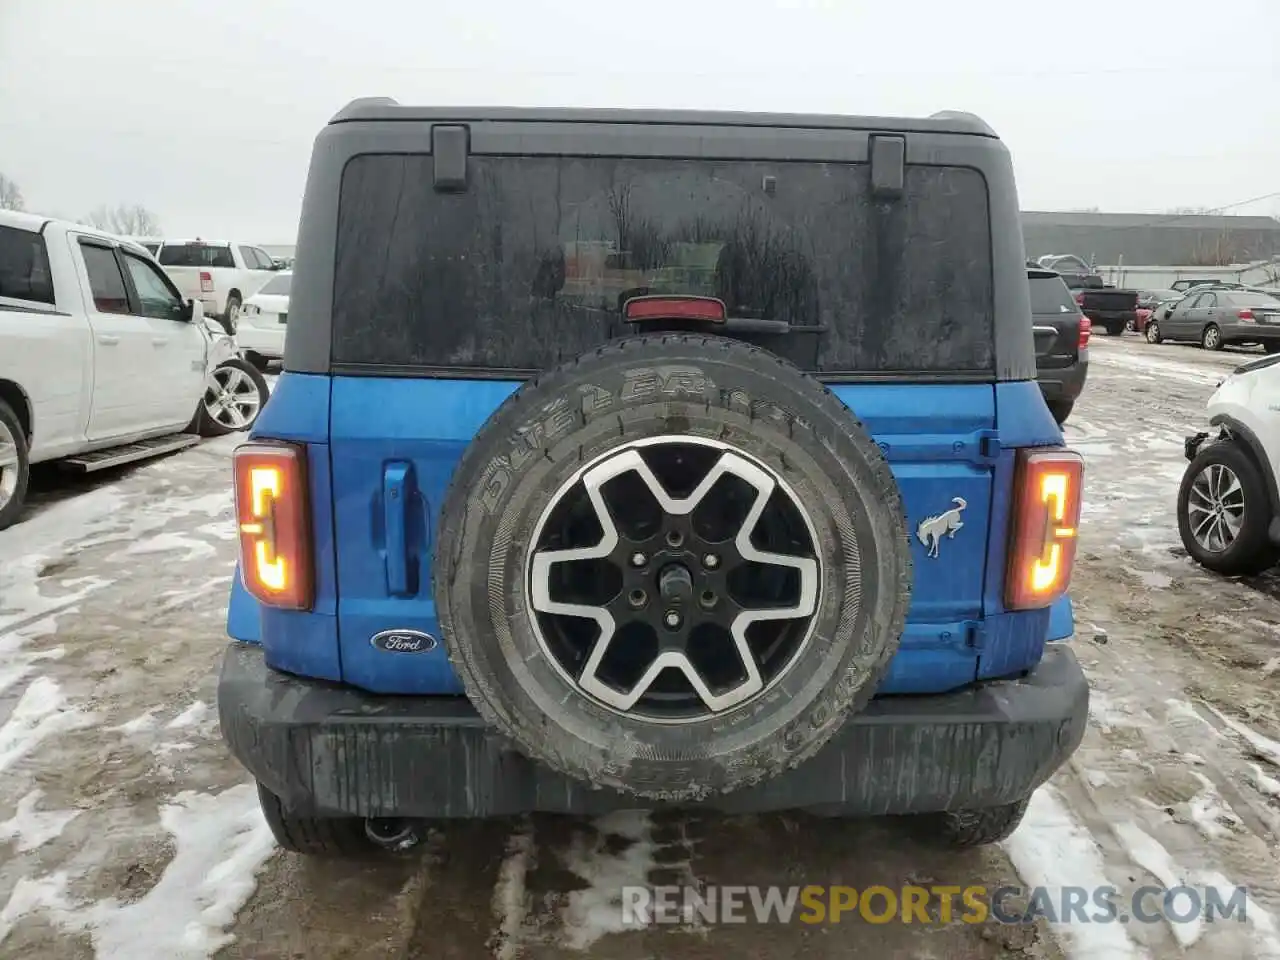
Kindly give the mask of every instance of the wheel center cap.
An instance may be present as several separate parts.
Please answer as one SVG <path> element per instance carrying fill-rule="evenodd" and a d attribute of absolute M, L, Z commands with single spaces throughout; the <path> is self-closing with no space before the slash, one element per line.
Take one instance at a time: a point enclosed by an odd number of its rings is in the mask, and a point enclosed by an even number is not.
<path fill-rule="evenodd" d="M 659 575 L 658 582 L 659 594 L 665 602 L 674 603 L 681 603 L 692 599 L 693 591 L 692 577 L 690 572 L 683 564 L 673 563 L 663 568 Z"/>

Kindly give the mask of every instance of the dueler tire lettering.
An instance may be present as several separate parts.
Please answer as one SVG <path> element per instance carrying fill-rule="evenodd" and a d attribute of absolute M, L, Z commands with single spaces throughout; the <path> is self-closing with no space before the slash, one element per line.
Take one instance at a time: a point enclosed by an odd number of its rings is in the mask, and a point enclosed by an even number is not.
<path fill-rule="evenodd" d="M 443 641 L 473 703 L 485 719 L 531 757 L 575 779 L 652 800 L 690 801 L 760 783 L 811 757 L 875 692 L 899 643 L 911 592 L 910 552 L 899 489 L 883 455 L 849 410 L 821 384 L 764 350 L 725 338 L 667 334 L 617 340 L 525 384 L 490 418 L 461 459 L 442 509 L 434 580 Z M 529 556 L 547 506 L 590 465 L 631 445 L 668 441 L 674 435 L 727 451 L 773 477 L 807 510 L 820 572 L 808 640 L 778 679 L 753 699 L 693 722 L 663 723 L 614 708 L 588 694 L 547 652 L 531 610 Z"/>

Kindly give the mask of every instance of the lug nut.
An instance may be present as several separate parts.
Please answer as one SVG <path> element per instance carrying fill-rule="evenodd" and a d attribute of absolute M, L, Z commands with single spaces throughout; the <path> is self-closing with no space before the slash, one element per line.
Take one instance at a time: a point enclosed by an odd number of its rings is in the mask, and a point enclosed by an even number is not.
<path fill-rule="evenodd" d="M 703 558 L 703 565 L 709 569 L 715 569 L 719 566 L 720 560 L 718 556 L 712 553 L 708 553 Z"/>
<path fill-rule="evenodd" d="M 668 628 L 675 629 L 679 627 L 682 621 L 679 613 L 674 610 L 668 610 L 664 616 L 664 623 Z"/>
<path fill-rule="evenodd" d="M 636 552 L 631 555 L 630 561 L 632 566 L 638 568 L 643 567 L 648 559 L 643 552 Z"/>

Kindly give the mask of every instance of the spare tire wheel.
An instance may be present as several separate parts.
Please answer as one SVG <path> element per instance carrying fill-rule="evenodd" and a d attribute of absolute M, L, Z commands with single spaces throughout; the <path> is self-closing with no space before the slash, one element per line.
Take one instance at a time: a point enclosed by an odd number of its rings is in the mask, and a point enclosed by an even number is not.
<path fill-rule="evenodd" d="M 911 592 L 910 552 L 898 485 L 880 450 L 845 406 L 822 385 L 765 350 L 720 337 L 667 334 L 615 341 L 523 385 L 487 422 L 462 457 L 443 506 L 434 572 L 436 597 L 445 644 L 470 697 L 483 717 L 529 756 L 577 779 L 655 801 L 690 801 L 759 783 L 811 757 L 874 693 L 899 643 Z"/>

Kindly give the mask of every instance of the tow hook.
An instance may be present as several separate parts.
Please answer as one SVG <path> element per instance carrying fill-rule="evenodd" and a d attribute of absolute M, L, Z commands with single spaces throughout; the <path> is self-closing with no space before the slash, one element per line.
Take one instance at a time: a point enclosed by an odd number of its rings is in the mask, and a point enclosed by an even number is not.
<path fill-rule="evenodd" d="M 1184 439 L 1184 452 L 1185 458 L 1189 461 L 1193 460 L 1197 455 L 1202 444 L 1210 435 L 1206 432 L 1198 432 L 1194 435 Z"/>
<path fill-rule="evenodd" d="M 366 835 L 371 842 L 382 849 L 399 853 L 408 851 L 422 843 L 426 835 L 425 823 L 417 820 L 398 818 L 370 818 L 365 821 Z"/>

